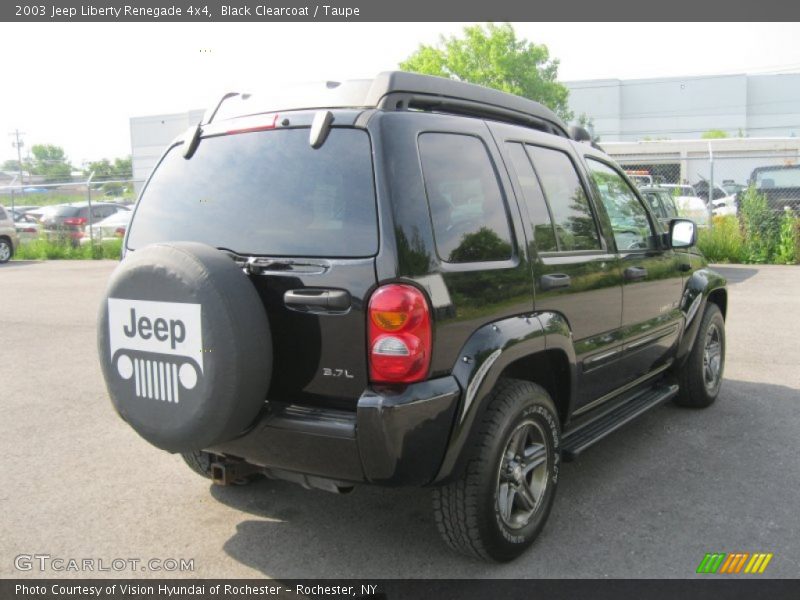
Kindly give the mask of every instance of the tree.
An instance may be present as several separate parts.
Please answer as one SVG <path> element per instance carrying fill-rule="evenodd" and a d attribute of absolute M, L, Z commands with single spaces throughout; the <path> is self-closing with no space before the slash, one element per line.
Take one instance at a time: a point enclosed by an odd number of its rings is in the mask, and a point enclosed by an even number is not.
<path fill-rule="evenodd" d="M 93 182 L 128 180 L 132 178 L 132 162 L 130 157 L 125 158 L 116 158 L 112 164 L 106 157 L 98 161 L 89 162 L 84 166 L 83 173 L 87 177 L 94 172 Z M 102 187 L 103 191 L 110 195 L 117 195 L 123 193 L 125 185 L 121 183 L 105 183 Z"/>
<path fill-rule="evenodd" d="M 116 158 L 113 163 L 106 158 L 96 161 L 89 162 L 85 164 L 83 172 L 87 177 L 94 171 L 94 181 L 100 181 L 112 179 L 130 179 L 132 176 L 132 166 L 131 157 L 125 158 Z"/>
<path fill-rule="evenodd" d="M 594 143 L 600 142 L 600 136 L 595 135 L 593 118 L 588 116 L 586 113 L 581 113 L 577 119 L 577 124 L 581 127 L 587 130 L 591 137 L 591 141 Z"/>
<path fill-rule="evenodd" d="M 728 134 L 724 131 L 719 129 L 713 129 L 703 132 L 700 138 L 705 139 L 723 139 L 728 138 Z"/>
<path fill-rule="evenodd" d="M 525 97 L 542 103 L 550 108 L 564 120 L 568 122 L 574 117 L 567 104 L 569 90 L 556 80 L 559 63 L 558 59 L 551 59 L 547 46 L 534 44 L 524 39 L 518 39 L 513 27 L 507 23 L 500 25 L 490 23 L 485 26 L 479 25 L 465 27 L 461 38 L 453 36 L 446 38 L 442 35 L 438 46 L 421 45 L 408 59 L 400 64 L 400 68 L 405 71 L 438 76 L 482 85 Z"/>
<path fill-rule="evenodd" d="M 16 172 L 20 170 L 19 163 L 16 159 L 10 159 L 3 162 L 1 167 L 0 167 L 3 171 Z"/>
<path fill-rule="evenodd" d="M 64 151 L 61 147 L 49 144 L 38 144 L 31 147 L 32 160 L 31 158 L 25 167 L 33 174 L 43 176 L 46 181 L 63 181 L 69 179 L 72 171 L 72 167 L 68 161 Z"/>

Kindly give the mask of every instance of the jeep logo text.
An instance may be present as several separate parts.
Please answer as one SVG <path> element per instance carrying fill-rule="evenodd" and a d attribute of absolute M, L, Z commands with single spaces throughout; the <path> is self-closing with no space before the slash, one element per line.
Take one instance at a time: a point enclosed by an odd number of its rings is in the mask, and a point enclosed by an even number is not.
<path fill-rule="evenodd" d="M 123 331 L 127 337 L 134 338 L 137 334 L 138 327 L 138 335 L 143 339 L 148 340 L 153 336 L 159 341 L 163 342 L 169 338 L 171 349 L 176 349 L 176 343 L 180 343 L 185 340 L 186 330 L 184 323 L 180 320 L 172 319 L 168 321 L 163 318 L 156 318 L 153 323 L 148 317 L 144 316 L 137 318 L 135 309 L 131 307 L 130 314 L 130 321 L 129 325 L 123 327 Z"/>

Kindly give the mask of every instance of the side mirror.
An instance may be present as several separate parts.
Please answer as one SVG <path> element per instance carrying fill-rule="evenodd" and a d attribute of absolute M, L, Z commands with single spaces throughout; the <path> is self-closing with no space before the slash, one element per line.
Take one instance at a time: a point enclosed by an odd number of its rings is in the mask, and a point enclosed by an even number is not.
<path fill-rule="evenodd" d="M 697 234 L 697 229 L 696 225 L 693 221 L 685 219 L 674 219 L 670 221 L 669 237 L 671 248 L 687 248 L 695 245 Z"/>

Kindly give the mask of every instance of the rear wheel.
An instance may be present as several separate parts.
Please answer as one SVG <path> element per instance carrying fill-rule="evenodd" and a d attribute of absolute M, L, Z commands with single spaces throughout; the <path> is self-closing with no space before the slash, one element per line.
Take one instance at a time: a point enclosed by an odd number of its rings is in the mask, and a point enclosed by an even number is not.
<path fill-rule="evenodd" d="M 696 408 L 704 408 L 710 406 L 716 399 L 721 388 L 725 359 L 725 330 L 723 317 L 717 304 L 708 303 L 704 313 L 694 345 L 687 360 L 678 373 L 680 388 L 675 401 L 680 406 Z"/>
<path fill-rule="evenodd" d="M 546 391 L 537 385 L 519 380 L 505 379 L 498 382 L 479 429 L 474 451 L 461 478 L 448 485 L 434 490 L 433 501 L 436 520 L 440 532 L 450 547 L 462 553 L 489 560 L 508 561 L 518 556 L 533 542 L 544 526 L 555 496 L 560 464 L 560 433 L 556 409 Z"/>

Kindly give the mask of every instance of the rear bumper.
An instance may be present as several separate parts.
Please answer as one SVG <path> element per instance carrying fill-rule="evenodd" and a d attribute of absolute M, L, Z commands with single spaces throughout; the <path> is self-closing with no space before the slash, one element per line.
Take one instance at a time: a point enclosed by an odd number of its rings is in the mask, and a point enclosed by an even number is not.
<path fill-rule="evenodd" d="M 209 449 L 213 453 L 234 456 L 263 467 L 312 475 L 343 482 L 367 482 L 386 485 L 424 485 L 434 480 L 443 459 L 461 391 L 454 377 L 445 377 L 395 389 L 387 388 L 368 389 L 359 398 L 356 412 L 303 407 L 273 403 L 253 428 L 241 437 Z"/>

